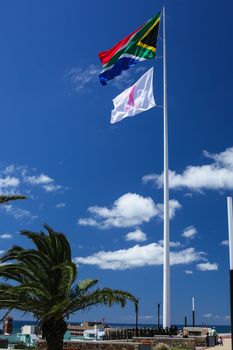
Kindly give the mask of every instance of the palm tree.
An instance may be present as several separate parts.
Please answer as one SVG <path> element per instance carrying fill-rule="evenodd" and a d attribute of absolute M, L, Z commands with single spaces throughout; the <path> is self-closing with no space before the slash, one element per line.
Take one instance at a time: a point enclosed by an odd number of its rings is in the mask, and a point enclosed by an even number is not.
<path fill-rule="evenodd" d="M 3 204 L 9 201 L 12 201 L 20 199 L 27 199 L 27 197 L 22 195 L 0 195 L 0 204 Z"/>
<path fill-rule="evenodd" d="M 87 279 L 75 284 L 77 273 L 77 268 L 71 257 L 71 249 L 68 241 L 65 235 L 54 231 L 51 227 L 44 225 L 47 233 L 41 232 L 38 233 L 26 231 L 20 233 L 31 240 L 36 247 L 33 249 L 25 249 L 18 246 L 14 246 L 9 250 L 5 254 L 0 260 L 0 277 L 17 282 L 13 285 L 6 283 L 0 283 L 0 304 L 1 308 L 6 308 L 9 312 L 14 309 L 32 313 L 41 325 L 42 335 L 47 341 L 48 350 L 63 350 L 63 338 L 67 328 L 65 320 L 72 314 L 79 310 L 88 310 L 94 306 L 101 305 L 111 306 L 116 303 L 123 307 L 125 306 L 127 299 L 135 303 L 136 299 L 132 294 L 123 291 L 97 287 L 98 280 L 94 279 Z"/>

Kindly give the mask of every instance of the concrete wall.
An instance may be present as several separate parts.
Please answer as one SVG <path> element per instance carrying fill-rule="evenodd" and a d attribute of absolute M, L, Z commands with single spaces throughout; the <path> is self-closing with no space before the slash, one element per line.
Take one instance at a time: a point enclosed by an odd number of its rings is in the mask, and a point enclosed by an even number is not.
<path fill-rule="evenodd" d="M 135 342 L 123 342 L 117 341 L 119 342 L 109 341 L 102 341 L 104 342 L 98 341 L 99 342 L 92 341 L 86 342 L 88 341 L 76 342 L 69 342 L 69 341 L 64 343 L 64 345 L 63 349 L 66 350 L 138 350 L 139 348 L 139 344 Z M 46 350 L 46 344 L 41 342 L 37 345 L 36 349 L 41 350 Z"/>
<path fill-rule="evenodd" d="M 113 341 L 107 342 L 103 342 L 97 341 L 99 342 L 95 342 L 91 341 L 93 342 L 80 342 L 76 343 L 72 342 L 67 342 L 64 347 L 63 349 L 70 350 L 76 349 L 79 350 L 106 350 L 138 350 L 139 346 L 140 345 L 136 343 L 118 342 L 111 342 Z"/>
<path fill-rule="evenodd" d="M 133 341 L 125 342 L 127 341 L 90 341 L 74 342 L 70 341 L 64 343 L 64 350 L 127 350 L 154 349 L 158 343 L 163 343 L 167 344 L 171 348 L 181 348 L 193 350 L 197 347 L 206 347 L 206 341 L 205 337 L 186 338 L 178 337 L 168 337 L 156 336 L 151 338 L 133 338 Z M 45 343 L 39 343 L 36 349 L 41 350 L 46 350 L 46 346 Z"/>

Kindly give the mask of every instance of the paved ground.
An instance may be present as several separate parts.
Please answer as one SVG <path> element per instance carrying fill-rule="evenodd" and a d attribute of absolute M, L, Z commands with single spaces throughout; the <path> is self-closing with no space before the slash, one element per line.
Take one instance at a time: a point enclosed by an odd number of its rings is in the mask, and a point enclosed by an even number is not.
<path fill-rule="evenodd" d="M 210 347 L 206 349 L 225 350 L 231 350 L 231 339 L 229 338 L 227 339 L 223 339 L 223 346 L 218 345 L 214 347 Z"/>

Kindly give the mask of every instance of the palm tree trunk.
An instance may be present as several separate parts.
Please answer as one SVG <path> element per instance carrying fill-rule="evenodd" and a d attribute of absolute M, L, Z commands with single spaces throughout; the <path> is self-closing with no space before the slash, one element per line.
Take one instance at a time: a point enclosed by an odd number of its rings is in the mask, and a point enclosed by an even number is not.
<path fill-rule="evenodd" d="M 66 322 L 62 319 L 51 319 L 44 322 L 43 323 L 41 327 L 42 332 L 42 336 L 45 340 L 46 338 L 47 345 L 47 349 L 50 350 L 63 350 L 63 338 L 67 328 Z"/>

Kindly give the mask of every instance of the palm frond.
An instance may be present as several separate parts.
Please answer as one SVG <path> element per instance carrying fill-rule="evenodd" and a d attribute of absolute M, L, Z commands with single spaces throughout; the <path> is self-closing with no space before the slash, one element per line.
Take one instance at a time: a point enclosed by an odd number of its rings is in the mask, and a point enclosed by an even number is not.
<path fill-rule="evenodd" d="M 23 195 L 2 195 L 4 194 L 0 195 L 0 204 L 7 203 L 5 202 L 13 201 L 21 199 L 27 199 L 27 197 Z"/>

